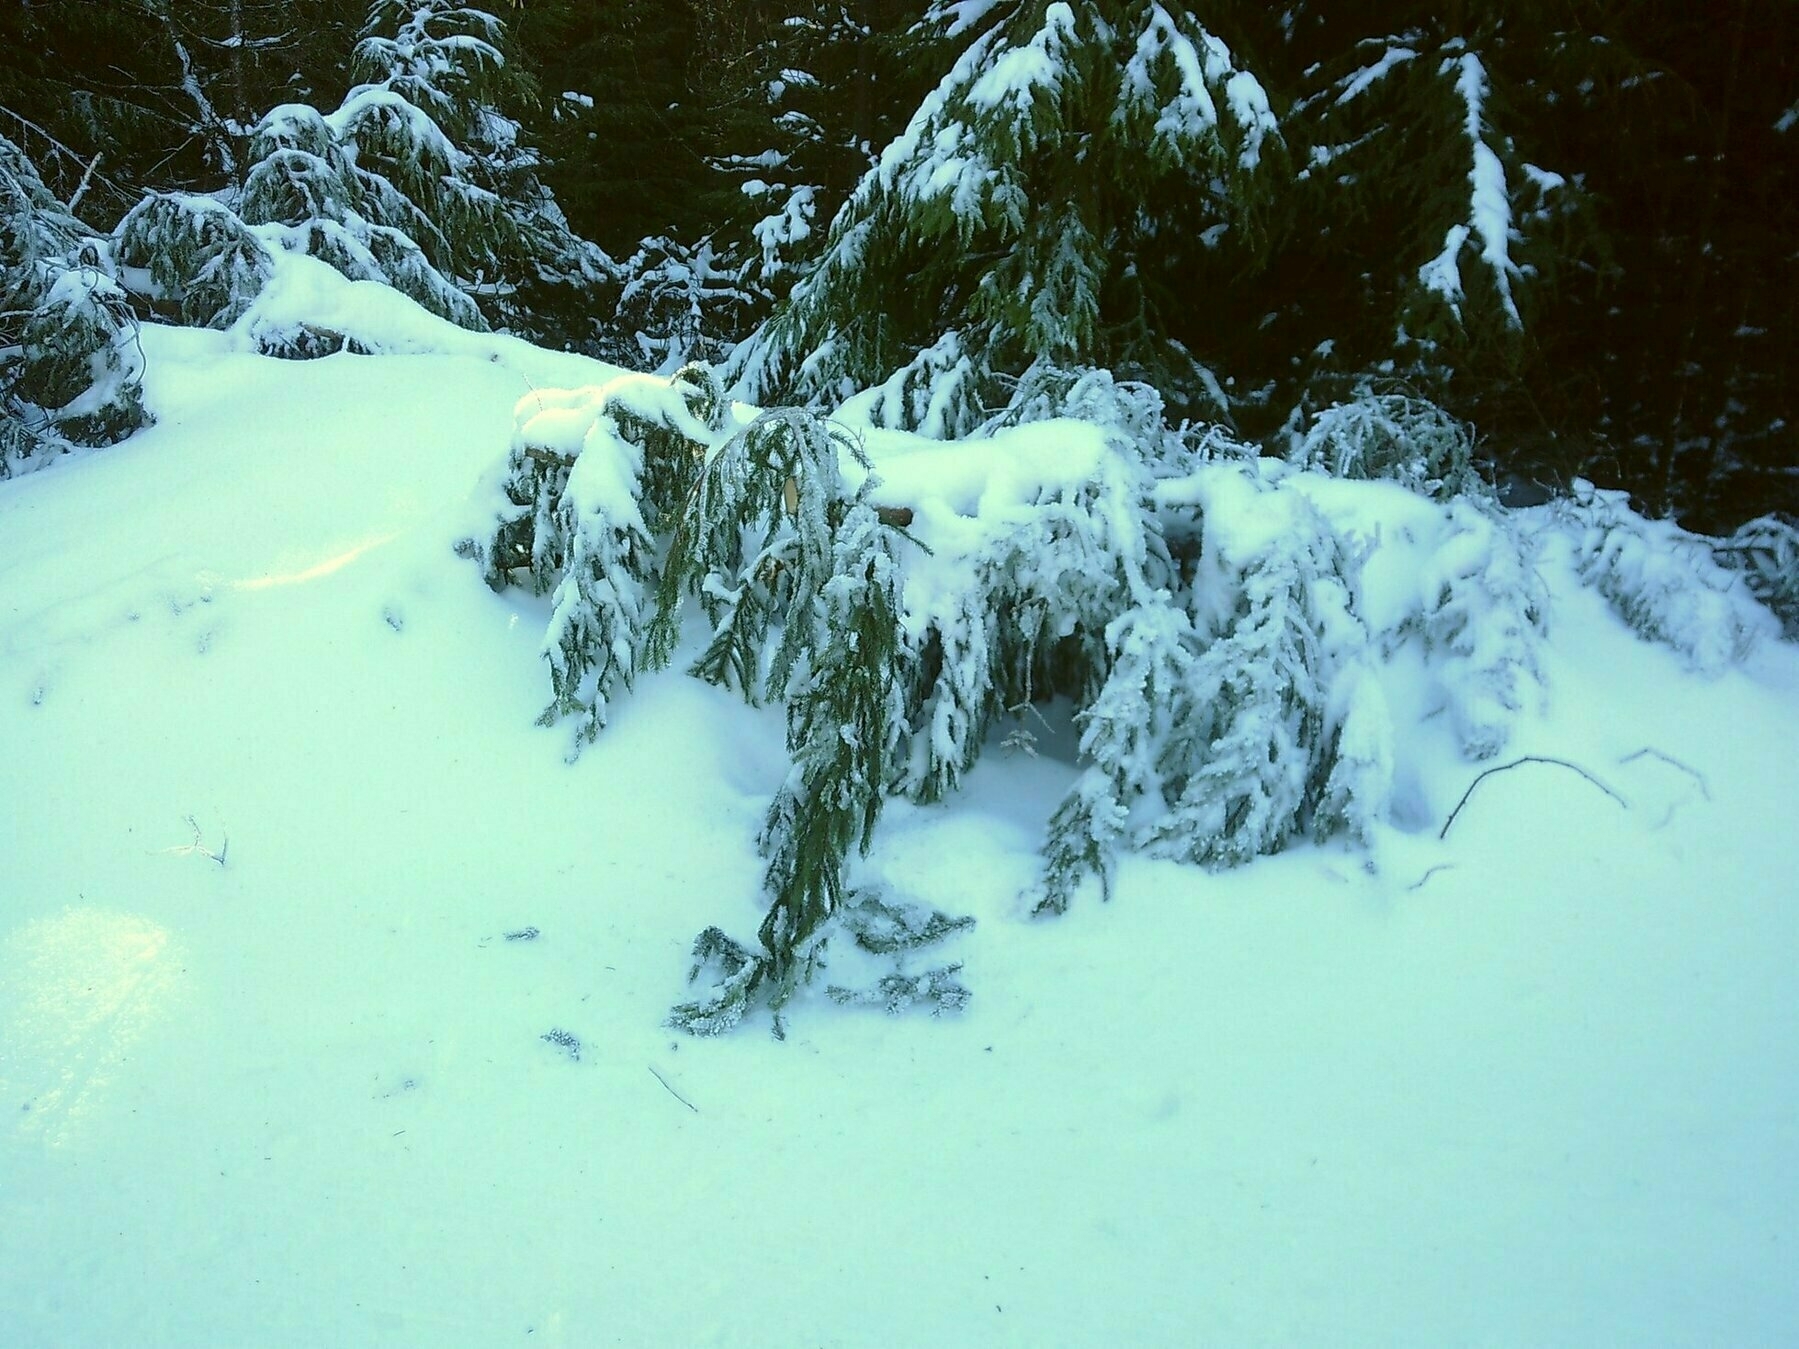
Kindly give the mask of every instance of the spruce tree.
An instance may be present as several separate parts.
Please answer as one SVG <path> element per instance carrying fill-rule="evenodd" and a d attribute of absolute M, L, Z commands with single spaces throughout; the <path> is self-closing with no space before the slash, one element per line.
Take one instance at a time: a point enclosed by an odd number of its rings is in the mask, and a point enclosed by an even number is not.
<path fill-rule="evenodd" d="M 1018 1 L 937 7 L 933 18 L 962 48 L 953 65 L 836 217 L 819 264 L 742 354 L 737 367 L 745 394 L 834 402 L 863 387 L 884 383 L 891 394 L 883 406 L 896 424 L 955 436 L 1007 404 L 1013 384 L 1030 369 L 1098 365 L 1153 382 L 1178 407 L 1224 413 L 1224 390 L 1195 353 L 1192 289 L 1197 279 L 1255 263 L 1266 204 L 1285 152 L 1267 94 L 1227 45 L 1184 10 L 1172 12 L 1153 0 Z"/>
<path fill-rule="evenodd" d="M 228 186 L 210 197 L 164 192 L 146 197 L 118 227 L 122 259 L 150 271 L 163 297 L 178 303 L 184 321 L 225 325 L 240 313 L 272 270 L 272 254 L 285 250 L 316 255 L 352 279 L 383 280 L 456 323 L 479 329 L 494 321 L 542 337 L 588 336 L 582 305 L 613 276 L 611 264 L 597 248 L 575 236 L 536 174 L 540 161 L 497 101 L 527 92 L 505 59 L 503 24 L 485 9 L 438 0 L 403 5 L 384 0 L 373 5 L 352 66 L 360 81 L 329 115 L 302 103 L 284 103 L 267 112 L 252 130 L 241 188 Z"/>
<path fill-rule="evenodd" d="M 249 132 L 261 111 L 282 101 L 337 99 L 347 86 L 345 66 L 366 6 L 362 0 L 126 0 L 101 5 L 85 0 L 38 0 L 0 10 L 0 123 L 35 156 L 53 191 L 67 197 L 92 166 L 87 188 L 96 219 L 115 219 L 149 188 L 194 191 L 241 180 Z"/>
<path fill-rule="evenodd" d="M 136 326 L 124 294 L 112 275 L 102 240 L 52 195 L 29 158 L 12 140 L 0 134 L 0 478 L 8 477 L 34 455 L 39 458 L 73 444 L 108 445 L 146 423 L 140 383 L 142 360 L 136 341 Z"/>

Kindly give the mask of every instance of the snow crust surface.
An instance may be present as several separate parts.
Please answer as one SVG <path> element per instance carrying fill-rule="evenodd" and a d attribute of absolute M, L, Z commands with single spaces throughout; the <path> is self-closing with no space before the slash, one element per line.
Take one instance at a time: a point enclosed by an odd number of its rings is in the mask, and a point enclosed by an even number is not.
<path fill-rule="evenodd" d="M 1556 547 L 1538 562 L 1554 603 L 1542 683 L 1505 756 L 1559 757 L 1588 772 L 1531 762 L 1475 782 L 1421 662 L 1387 670 L 1397 777 L 1371 853 L 1308 846 L 1227 874 L 1127 857 L 1111 904 L 1083 903 L 1050 924 L 1019 917 L 1045 819 L 1076 777 L 1067 729 L 1045 731 L 1036 757 L 991 748 L 948 803 L 888 806 L 866 875 L 980 924 L 957 951 L 975 999 L 960 1017 L 900 1019 L 805 998 L 782 1044 L 750 1025 L 713 1042 L 676 1037 L 658 1022 L 683 988 L 692 934 L 731 915 L 746 934 L 759 918 L 756 828 L 786 769 L 781 715 L 674 673 L 643 679 L 579 763 L 564 766 L 559 732 L 537 729 L 547 599 L 489 592 L 451 546 L 473 529 L 521 398 L 619 373 L 369 301 L 363 327 L 419 340 L 403 353 L 284 362 L 244 353 L 237 335 L 148 328 L 146 388 L 158 425 L 105 452 L 0 486 L 0 753 L 12 805 L 0 830 L 0 1321 L 7 1346 L 1187 1344 L 1775 1344 L 1799 1321 L 1791 1252 L 1799 1236 L 1799 942 L 1791 804 L 1799 795 L 1799 657 L 1777 642 L 1711 679 L 1631 634 Z M 1098 446 L 1067 426 L 992 444 L 981 467 L 946 445 L 869 439 L 885 486 L 944 541 L 967 519 L 1018 506 L 1025 481 L 1090 472 Z M 1408 544 L 1364 580 L 1376 609 L 1426 581 L 1400 563 L 1454 567 L 1441 526 L 1402 489 L 1304 477 L 1319 511 Z M 1221 478 L 1206 490 L 1234 548 L 1283 527 Z"/>

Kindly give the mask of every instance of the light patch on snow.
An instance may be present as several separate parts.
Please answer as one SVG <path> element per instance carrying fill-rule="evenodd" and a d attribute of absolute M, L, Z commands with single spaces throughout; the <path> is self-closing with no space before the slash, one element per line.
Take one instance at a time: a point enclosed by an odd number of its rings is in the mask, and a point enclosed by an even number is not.
<path fill-rule="evenodd" d="M 367 553 L 392 541 L 397 535 L 385 534 L 362 540 L 309 565 L 294 570 L 233 579 L 225 583 L 235 590 L 264 590 L 279 586 L 299 585 L 332 575 L 355 562 Z"/>

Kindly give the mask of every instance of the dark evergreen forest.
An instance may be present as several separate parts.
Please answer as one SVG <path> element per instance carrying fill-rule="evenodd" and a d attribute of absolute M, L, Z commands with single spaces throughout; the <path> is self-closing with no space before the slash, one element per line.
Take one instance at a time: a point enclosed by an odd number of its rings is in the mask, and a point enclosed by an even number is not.
<path fill-rule="evenodd" d="M 138 422 L 120 336 L 142 321 L 230 324 L 267 274 L 271 248 L 310 252 L 350 275 L 388 280 L 446 316 L 656 370 L 705 359 L 756 401 L 829 405 L 849 390 L 889 385 L 896 421 L 949 437 L 1012 403 L 1045 371 L 1103 367 L 1156 387 L 1170 415 L 1283 449 L 1321 409 L 1374 394 L 1422 400 L 1473 426 L 1485 471 L 1520 494 L 1589 478 L 1706 533 L 1799 505 L 1792 321 L 1799 290 L 1799 9 L 1789 0 L 1698 6 L 1649 0 L 1529 0 L 1483 5 L 1297 0 L 1270 6 L 1166 6 L 1146 0 L 410 0 L 17 0 L 0 8 L 0 394 L 12 462 L 58 441 L 118 439 Z"/>

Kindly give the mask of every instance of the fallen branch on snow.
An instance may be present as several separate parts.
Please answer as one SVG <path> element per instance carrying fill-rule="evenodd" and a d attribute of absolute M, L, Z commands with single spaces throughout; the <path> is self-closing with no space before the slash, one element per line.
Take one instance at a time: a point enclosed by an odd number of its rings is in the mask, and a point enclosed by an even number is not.
<path fill-rule="evenodd" d="M 1542 763 L 1561 767 L 1571 770 L 1593 785 L 1623 808 L 1628 809 L 1628 803 L 1614 791 L 1584 769 L 1568 761 L 1546 756 L 1524 756 L 1514 761 L 1485 770 L 1475 778 L 1450 814 L 1439 834 L 1439 841 L 1444 838 L 1477 787 L 1490 776 L 1516 768 L 1527 763 Z"/>
<path fill-rule="evenodd" d="M 216 853 L 204 846 L 202 832 L 193 814 L 184 818 L 194 832 L 193 842 L 188 845 L 178 845 L 173 847 L 157 850 L 157 855 L 197 855 L 205 857 L 215 862 L 222 867 L 226 864 L 228 849 L 228 835 L 224 837 L 221 847 Z"/>
<path fill-rule="evenodd" d="M 1432 866 L 1415 882 L 1407 887 L 1407 892 L 1414 892 L 1420 890 L 1432 876 L 1441 872 L 1455 869 L 1455 864 L 1447 863 Z"/>
<path fill-rule="evenodd" d="M 665 1089 L 681 1103 L 694 1113 L 699 1113 L 697 1107 L 680 1094 L 653 1065 L 648 1065 L 649 1071 Z"/>
<path fill-rule="evenodd" d="M 1705 776 L 1685 763 L 1653 747 L 1646 747 L 1618 760 L 1621 766 L 1647 756 L 1655 758 L 1691 776 L 1698 784 L 1703 798 L 1708 802 L 1712 799 Z"/>

